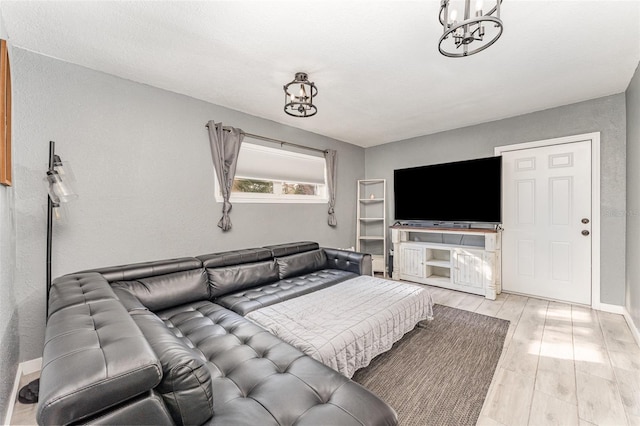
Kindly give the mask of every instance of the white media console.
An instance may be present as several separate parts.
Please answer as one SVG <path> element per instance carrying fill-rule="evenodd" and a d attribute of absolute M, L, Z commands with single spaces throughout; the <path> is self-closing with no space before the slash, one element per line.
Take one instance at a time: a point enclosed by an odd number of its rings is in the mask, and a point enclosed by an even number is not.
<path fill-rule="evenodd" d="M 488 299 L 494 300 L 501 291 L 501 234 L 499 230 L 487 229 L 434 227 L 434 228 L 396 225 L 391 227 L 392 241 L 394 250 L 392 279 L 399 279 L 447 288 L 485 296 Z"/>

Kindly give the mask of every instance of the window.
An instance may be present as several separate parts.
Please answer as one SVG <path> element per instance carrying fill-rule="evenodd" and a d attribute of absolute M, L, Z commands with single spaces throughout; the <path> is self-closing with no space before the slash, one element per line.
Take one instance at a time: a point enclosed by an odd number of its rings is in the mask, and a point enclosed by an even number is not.
<path fill-rule="evenodd" d="M 9 62 L 8 50 L 5 40 L 0 40 L 0 184 L 10 186 L 12 182 L 11 136 L 11 86 Z"/>
<path fill-rule="evenodd" d="M 304 154 L 243 142 L 241 146 L 234 182 L 230 199 L 231 202 L 264 203 L 328 203 L 325 173 L 325 161 L 323 157 Z M 215 178 L 216 201 L 222 201 L 219 183 Z"/>

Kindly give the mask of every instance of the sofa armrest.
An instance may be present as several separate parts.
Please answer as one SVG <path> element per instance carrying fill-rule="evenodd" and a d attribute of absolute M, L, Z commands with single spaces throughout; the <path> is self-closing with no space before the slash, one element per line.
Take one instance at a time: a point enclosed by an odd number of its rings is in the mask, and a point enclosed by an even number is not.
<path fill-rule="evenodd" d="M 158 316 L 151 312 L 136 311 L 132 316 L 137 325 L 142 331 L 160 360 L 163 371 L 163 379 L 155 390 L 161 394 L 175 423 L 180 426 L 202 424 L 213 416 L 213 400 L 211 375 L 200 351 L 189 347 L 185 342 L 176 336 Z M 202 326 L 199 322 L 196 326 Z"/>
<path fill-rule="evenodd" d="M 360 275 L 372 275 L 372 258 L 370 254 L 338 249 L 328 248 L 323 248 L 327 258 L 327 269 L 338 269 L 356 273 Z"/>
<path fill-rule="evenodd" d="M 158 359 L 140 330 L 129 314 L 118 300 L 98 300 L 82 304 L 77 304 L 60 309 L 51 314 L 46 327 L 37 416 L 38 424 L 65 424 L 80 421 L 149 391 L 159 384 L 162 377 L 162 370 Z"/>
<path fill-rule="evenodd" d="M 108 282 L 100 274 L 93 272 L 87 273 L 76 273 L 62 276 L 53 280 L 49 295 L 49 317 L 58 311 L 69 307 L 106 300 L 116 300 L 118 299 Z"/>

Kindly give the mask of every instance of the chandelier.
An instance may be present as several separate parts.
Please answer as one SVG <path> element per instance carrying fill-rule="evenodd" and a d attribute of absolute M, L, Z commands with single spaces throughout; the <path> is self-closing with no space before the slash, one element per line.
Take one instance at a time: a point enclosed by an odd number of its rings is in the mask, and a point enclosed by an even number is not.
<path fill-rule="evenodd" d="M 456 1 L 441 0 L 439 19 L 443 27 L 443 33 L 439 41 L 439 52 L 448 57 L 465 57 L 484 50 L 496 42 L 503 32 L 503 24 L 500 18 L 500 6 L 503 0 L 493 0 L 494 5 L 486 14 L 483 10 L 483 0 L 475 1 L 475 10 L 471 11 L 471 0 Z M 458 10 L 463 12 L 462 19 L 458 21 Z M 456 8 L 457 2 L 460 9 Z M 464 3 L 464 9 L 461 8 Z"/>
<path fill-rule="evenodd" d="M 296 117 L 311 117 L 317 113 L 317 107 L 313 103 L 313 98 L 317 95 L 318 91 L 314 83 L 309 81 L 307 73 L 301 72 L 296 72 L 294 80 L 284 86 L 285 98 L 285 102 L 284 111 L 289 115 Z"/>

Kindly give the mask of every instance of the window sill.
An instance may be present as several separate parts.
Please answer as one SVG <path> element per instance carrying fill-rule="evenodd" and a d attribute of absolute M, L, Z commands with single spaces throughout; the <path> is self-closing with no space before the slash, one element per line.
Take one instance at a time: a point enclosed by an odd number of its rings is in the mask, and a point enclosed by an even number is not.
<path fill-rule="evenodd" d="M 323 198 L 303 198 L 281 197 L 231 197 L 229 201 L 233 204 L 236 203 L 244 203 L 269 204 L 267 203 L 276 204 L 327 204 L 329 199 Z M 215 196 L 215 201 L 219 203 L 223 202 L 222 197 Z"/>

